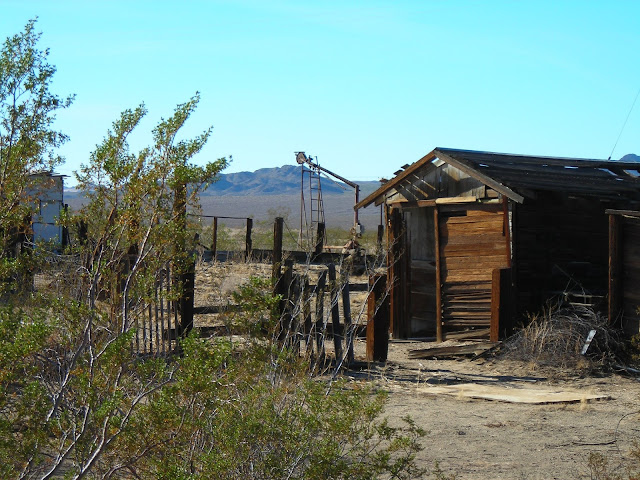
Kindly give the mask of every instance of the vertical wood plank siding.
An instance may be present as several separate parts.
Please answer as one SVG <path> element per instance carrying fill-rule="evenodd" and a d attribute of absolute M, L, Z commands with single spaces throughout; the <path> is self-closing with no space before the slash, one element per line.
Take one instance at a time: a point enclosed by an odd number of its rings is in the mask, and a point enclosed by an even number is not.
<path fill-rule="evenodd" d="M 549 192 L 545 195 L 540 194 L 536 201 L 516 206 L 514 247 L 516 251 L 517 265 L 518 304 L 520 313 L 540 311 L 550 297 L 562 295 L 566 290 L 585 291 L 604 298 L 607 292 L 608 248 L 609 224 L 600 200 L 592 200 L 572 198 L 559 193 Z"/>
<path fill-rule="evenodd" d="M 492 278 L 494 270 L 509 267 L 508 236 L 505 231 L 504 209 L 502 205 L 472 205 L 474 206 L 440 209 L 438 221 L 439 240 L 438 244 L 441 287 L 441 308 L 442 328 L 446 339 L 446 332 L 468 329 L 489 329 L 491 325 L 492 307 Z"/>
<path fill-rule="evenodd" d="M 622 302 L 622 309 L 621 307 L 623 329 L 626 335 L 630 337 L 640 333 L 640 218 L 621 217 L 620 220 L 620 225 L 622 268 L 621 276 Z"/>

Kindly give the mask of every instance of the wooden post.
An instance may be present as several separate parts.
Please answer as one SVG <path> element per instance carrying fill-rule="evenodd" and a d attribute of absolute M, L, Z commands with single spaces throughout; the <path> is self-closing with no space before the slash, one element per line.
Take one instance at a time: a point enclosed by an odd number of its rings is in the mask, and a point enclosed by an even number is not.
<path fill-rule="evenodd" d="M 213 261 L 215 261 L 217 256 L 217 245 L 218 223 L 218 218 L 214 217 L 213 221 L 212 244 L 211 248 L 212 252 L 212 257 Z"/>
<path fill-rule="evenodd" d="M 379 252 L 382 252 L 384 235 L 384 225 L 380 224 L 379 226 L 378 224 L 377 239 L 377 247 Z"/>
<path fill-rule="evenodd" d="M 319 358 L 323 358 L 325 353 L 324 344 L 324 337 L 326 333 L 326 323 L 324 319 L 324 298 L 326 283 L 327 271 L 325 270 L 320 274 L 316 288 L 316 316 L 314 324 L 314 330 L 316 341 L 316 347 Z"/>
<path fill-rule="evenodd" d="M 182 286 L 182 291 L 179 303 L 179 308 L 181 316 L 180 329 L 181 334 L 184 335 L 188 334 L 193 328 L 194 308 L 195 267 L 195 262 L 191 260 L 189 261 L 187 271 L 180 275 L 180 282 Z"/>
<path fill-rule="evenodd" d="M 609 214 L 609 250 L 608 264 L 609 271 L 608 280 L 608 315 L 609 325 L 617 324 L 620 317 L 623 293 L 622 254 L 622 228 L 620 216 L 613 214 Z"/>
<path fill-rule="evenodd" d="M 311 312 L 311 299 L 308 275 L 305 275 L 302 293 L 302 301 L 303 303 L 302 310 L 304 326 L 306 354 L 309 355 L 313 350 L 312 332 L 313 328 Z"/>
<path fill-rule="evenodd" d="M 77 224 L 78 242 L 80 246 L 86 246 L 88 242 L 88 227 L 87 223 L 83 220 L 79 220 Z"/>
<path fill-rule="evenodd" d="M 493 270 L 492 275 L 491 308 L 490 335 L 490 341 L 495 342 L 499 340 L 501 333 L 509 333 L 513 326 L 514 304 L 512 284 L 512 273 L 511 268 L 498 268 Z"/>
<path fill-rule="evenodd" d="M 507 196 L 503 196 L 503 234 L 505 237 L 507 256 L 507 266 L 510 267 L 512 266 L 511 250 L 511 232 L 509 218 L 509 200 Z"/>
<path fill-rule="evenodd" d="M 439 214 L 437 205 L 434 209 L 434 225 L 435 245 L 436 267 L 436 338 L 437 342 L 443 342 L 442 308 L 442 292 L 441 269 L 440 239 L 439 224 Z"/>
<path fill-rule="evenodd" d="M 303 306 L 301 303 L 303 296 L 304 281 L 302 274 L 293 274 L 292 283 L 292 300 L 289 305 L 291 320 L 291 347 L 298 357 L 300 353 L 301 334 L 302 326 L 304 321 L 303 314 Z M 292 262 L 292 272 L 293 270 L 293 260 Z"/>
<path fill-rule="evenodd" d="M 179 229 L 178 235 L 174 238 L 174 269 L 177 274 L 174 278 L 176 289 L 181 293 L 177 303 L 177 309 L 180 314 L 179 334 L 182 336 L 188 333 L 193 327 L 193 296 L 195 273 L 195 264 L 192 259 L 187 259 L 186 245 L 187 205 L 187 187 L 184 183 L 176 186 L 174 194 L 174 199 L 173 210 Z"/>
<path fill-rule="evenodd" d="M 490 334 L 490 341 L 497 342 L 499 337 L 500 319 L 501 280 L 501 269 L 495 268 L 492 273 L 491 307 Z"/>
<path fill-rule="evenodd" d="M 281 268 L 283 252 L 282 246 L 283 238 L 283 227 L 284 221 L 282 217 L 276 217 L 274 224 L 274 235 L 273 258 L 273 271 L 272 276 L 274 280 L 274 288 L 275 284 L 280 277 Z"/>
<path fill-rule="evenodd" d="M 332 263 L 328 265 L 328 271 L 331 293 L 331 307 L 332 329 L 336 362 L 338 362 L 342 359 L 343 351 L 342 345 L 343 333 L 342 328 L 340 324 L 338 299 L 339 295 L 340 286 L 336 279 L 336 270 L 335 265 Z"/>
<path fill-rule="evenodd" d="M 321 222 L 317 224 L 316 243 L 314 251 L 314 255 L 317 256 L 323 252 L 323 248 L 325 243 L 326 232 L 324 223 Z"/>
<path fill-rule="evenodd" d="M 344 329 L 346 333 L 347 363 L 348 365 L 353 363 L 354 359 L 354 339 L 355 333 L 352 324 L 350 305 L 350 292 L 348 271 L 343 275 L 342 299 L 343 305 L 344 325 L 345 323 Z"/>
<path fill-rule="evenodd" d="M 252 231 L 253 219 L 247 217 L 246 222 L 246 227 L 245 250 L 245 262 L 249 257 L 252 250 Z M 282 250 L 282 234 L 280 237 L 280 250 Z"/>
<path fill-rule="evenodd" d="M 282 296 L 279 304 L 278 333 L 278 342 L 291 344 L 289 336 L 291 332 L 292 320 L 290 302 L 292 295 L 293 261 L 292 259 L 287 259 L 285 263 L 282 275 L 278 281 L 278 293 Z"/>
<path fill-rule="evenodd" d="M 67 225 L 65 224 L 62 228 L 62 238 L 61 245 L 63 250 L 70 244 L 70 240 L 69 229 Z M 63 209 L 63 210 L 65 214 L 65 218 L 69 218 L 67 217 L 68 209 L 68 204 L 64 204 Z"/>
<path fill-rule="evenodd" d="M 408 296 L 407 271 L 409 263 L 406 238 L 402 213 L 398 208 L 392 208 L 390 214 L 388 234 L 388 277 L 387 282 L 390 286 L 390 323 L 389 328 L 395 338 L 401 338 L 405 336 L 407 330 L 406 326 L 408 322 L 409 311 L 407 303 Z"/>
<path fill-rule="evenodd" d="M 378 361 L 383 362 L 387 361 L 389 333 L 389 299 L 386 290 L 386 277 L 383 275 L 372 275 L 369 279 L 368 314 L 367 329 L 367 336 L 366 353 L 367 361 Z"/>

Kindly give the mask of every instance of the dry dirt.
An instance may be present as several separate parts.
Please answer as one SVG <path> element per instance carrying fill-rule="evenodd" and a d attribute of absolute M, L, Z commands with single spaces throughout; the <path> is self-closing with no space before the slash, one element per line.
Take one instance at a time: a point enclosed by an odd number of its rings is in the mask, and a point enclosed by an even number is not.
<path fill-rule="evenodd" d="M 444 471 L 461 479 L 586 479 L 591 478 L 588 462 L 589 453 L 597 452 L 607 456 L 611 466 L 620 466 L 619 473 L 623 473 L 629 451 L 640 438 L 640 383 L 637 379 L 615 375 L 582 378 L 554 377 L 513 362 L 501 360 L 473 361 L 467 360 L 413 360 L 408 358 L 409 349 L 426 348 L 424 343 L 416 344 L 391 342 L 388 363 L 372 370 L 371 378 L 389 393 L 386 415 L 395 421 L 408 414 L 428 432 L 419 459 L 428 466 L 437 460 Z M 610 396 L 609 400 L 585 401 L 540 405 L 492 401 L 429 393 L 430 386 L 453 385 L 461 383 L 495 385 L 512 389 L 545 389 L 570 391 Z"/>
<path fill-rule="evenodd" d="M 393 424 L 400 424 L 402 417 L 409 415 L 428 432 L 424 440 L 424 449 L 417 458 L 424 466 L 431 467 L 436 460 L 444 472 L 459 479 L 592 479 L 588 461 L 590 453 L 599 453 L 608 457 L 609 463 L 621 475 L 629 465 L 629 451 L 640 438 L 640 380 L 616 374 L 580 377 L 567 371 L 537 370 L 531 365 L 490 358 L 483 360 L 417 360 L 409 358 L 408 351 L 435 345 L 423 342 L 392 341 L 389 346 L 389 356 L 386 364 L 372 364 L 368 370 L 346 373 L 356 381 L 370 381 L 389 393 L 385 414 Z M 577 392 L 578 401 L 573 403 L 526 404 L 484 400 L 429 392 L 434 386 L 468 384 L 499 386 L 512 389 L 547 389 Z M 269 275 L 270 265 L 228 264 L 200 265 L 196 282 L 196 305 L 222 301 L 228 298 L 230 292 L 252 275 Z M 363 338 L 356 341 L 356 359 L 364 360 L 365 346 Z M 609 397 L 603 400 L 587 401 L 580 394 L 597 394 Z M 360 295 L 351 307 L 354 312 L 364 297 Z M 199 322 L 208 322 L 213 319 L 200 318 Z"/>

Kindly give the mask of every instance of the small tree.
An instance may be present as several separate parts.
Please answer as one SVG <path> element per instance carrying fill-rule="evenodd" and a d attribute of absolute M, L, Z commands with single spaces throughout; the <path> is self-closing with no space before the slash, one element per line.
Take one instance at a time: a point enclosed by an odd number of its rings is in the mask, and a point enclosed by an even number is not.
<path fill-rule="evenodd" d="M 413 462 L 423 431 L 410 421 L 405 429 L 392 428 L 377 419 L 383 400 L 368 390 L 346 384 L 325 384 L 309 378 L 307 366 L 292 353 L 261 337 L 247 342 L 238 349 L 222 339 L 211 341 L 190 336 L 183 340 L 182 356 L 171 359 L 139 358 L 130 349 L 136 333 L 135 317 L 151 299 L 157 275 L 171 261 L 177 271 L 186 268 L 190 250 L 185 211 L 197 207 L 198 192 L 216 177 L 227 161 L 223 158 L 200 167 L 189 162 L 209 138 L 210 128 L 194 139 L 179 140 L 179 131 L 199 103 L 197 94 L 153 130 L 153 144 L 133 155 L 126 141 L 146 113 L 144 106 L 124 111 L 76 177 L 90 200 L 78 217 L 87 227 L 87 239 L 71 250 L 80 280 L 55 293 L 5 290 L 5 301 L 0 306 L 0 478 L 39 479 L 66 478 L 132 479 L 287 478 L 409 478 L 423 475 Z M 47 53 L 37 51 L 32 21 L 23 34 L 8 40 L 3 51 L 2 98 L 13 100 L 2 135 L 2 205 L 0 209 L 0 230 L 6 236 L 23 221 L 22 197 L 30 172 L 59 162 L 52 151 L 65 137 L 50 130 L 53 112 L 69 103 L 47 93 L 52 70 L 43 60 Z M 244 288 L 239 294 L 253 316 L 268 318 L 276 301 L 268 290 L 256 297 L 256 288 Z M 2 280 L 20 266 L 3 252 Z M 262 322 L 261 329 L 272 330 L 274 322 Z M 23 88 L 14 88 L 23 77 Z"/>
<path fill-rule="evenodd" d="M 92 240 L 92 249 L 85 252 L 88 269 L 88 301 L 93 307 L 102 289 L 111 287 L 110 298 L 121 306 L 119 329 L 124 332 L 130 327 L 131 292 L 135 290 L 140 299 L 148 298 L 155 274 L 172 260 L 178 271 L 185 268 L 192 245 L 187 237 L 186 212 L 188 208 L 198 208 L 198 193 L 211 183 L 226 164 L 224 157 L 201 167 L 189 163 L 190 159 L 202 149 L 209 137 L 211 128 L 191 140 L 177 140 L 178 133 L 198 104 L 198 94 L 177 107 L 172 118 L 161 120 L 153 132 L 154 144 L 136 154 L 131 154 L 126 140 L 147 112 L 142 104 L 134 110 L 126 110 L 91 156 L 90 163 L 82 166 L 77 178 L 79 187 L 87 192 L 88 204 L 79 214 L 89 227 L 89 236 Z M 128 268 L 124 272 L 122 266 L 126 261 Z"/>
<path fill-rule="evenodd" d="M 6 39 L 0 53 L 0 277 L 3 281 L 0 285 L 0 294 L 16 286 L 6 281 L 15 277 L 28 266 L 28 256 L 20 254 L 18 238 L 20 233 L 28 233 L 28 220 L 35 204 L 29 199 L 29 191 L 35 189 L 33 173 L 51 170 L 63 160 L 56 153 L 56 149 L 66 141 L 68 137 L 52 128 L 58 110 L 68 107 L 72 102 L 73 96 L 62 98 L 51 92 L 50 87 L 56 70 L 48 61 L 49 51 L 40 49 L 37 45 L 41 35 L 35 31 L 35 20 L 30 20 L 22 32 Z"/>

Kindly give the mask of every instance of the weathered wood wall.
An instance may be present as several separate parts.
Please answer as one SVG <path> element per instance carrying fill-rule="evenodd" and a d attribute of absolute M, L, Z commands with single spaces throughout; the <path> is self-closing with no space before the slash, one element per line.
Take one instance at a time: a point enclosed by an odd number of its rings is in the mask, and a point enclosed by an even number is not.
<path fill-rule="evenodd" d="M 597 199 L 579 199 L 555 192 L 539 192 L 535 200 L 528 199 L 522 204 L 515 205 L 514 220 L 514 271 L 518 288 L 518 305 L 520 313 L 539 311 L 548 299 L 566 291 L 591 293 L 593 299 L 604 298 L 607 289 L 608 247 L 608 220 L 601 202 Z"/>
<path fill-rule="evenodd" d="M 407 240 L 407 232 L 405 219 L 400 209 L 392 207 L 387 214 L 388 227 L 387 231 L 388 253 L 387 257 L 388 265 L 388 279 L 387 283 L 389 290 L 390 302 L 390 330 L 395 338 L 405 338 L 410 335 L 409 324 L 409 314 L 411 306 L 410 287 L 410 270 L 409 266 L 410 252 L 410 246 Z"/>
<path fill-rule="evenodd" d="M 494 269 L 508 268 L 510 261 L 508 226 L 501 204 L 470 204 L 464 205 L 440 206 L 438 214 L 439 249 L 439 270 L 441 290 L 441 315 L 442 329 L 445 339 L 447 332 L 464 329 L 483 329 L 488 337 L 491 319 L 492 278 Z"/>
<path fill-rule="evenodd" d="M 610 273 L 609 278 L 611 283 L 609 291 L 610 299 L 610 322 L 616 325 L 620 325 L 620 320 L 625 335 L 629 337 L 640 334 L 640 217 L 612 215 L 610 224 L 612 228 L 610 239 Z"/>
<path fill-rule="evenodd" d="M 436 264 L 434 218 L 433 207 L 405 208 L 405 217 L 411 257 L 410 270 L 410 277 L 411 307 L 409 327 L 411 336 L 427 336 L 436 335 Z"/>

